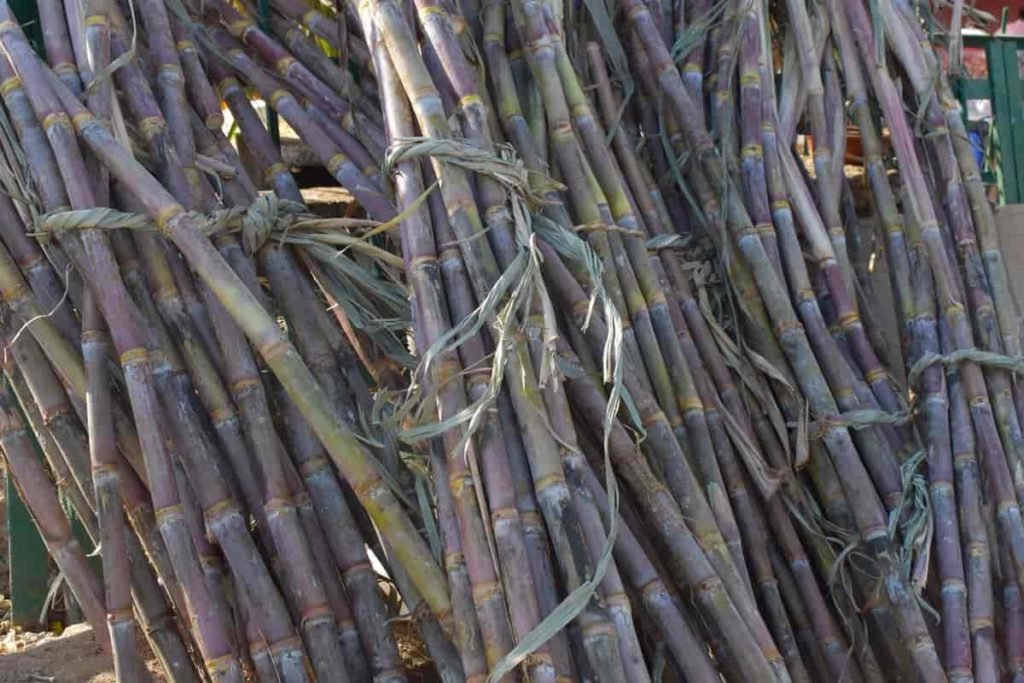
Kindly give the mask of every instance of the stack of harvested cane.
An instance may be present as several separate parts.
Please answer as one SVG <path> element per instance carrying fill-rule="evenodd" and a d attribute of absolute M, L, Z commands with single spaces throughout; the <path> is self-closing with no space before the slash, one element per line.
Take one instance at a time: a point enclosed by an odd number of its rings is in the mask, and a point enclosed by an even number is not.
<path fill-rule="evenodd" d="M 12 475 L 87 618 L 111 647 L 120 681 L 144 680 L 136 645 L 141 631 L 172 681 L 399 681 L 407 675 L 392 628 L 398 594 L 442 680 L 646 683 L 651 680 L 1024 680 L 1024 395 L 1021 332 L 989 204 L 951 87 L 927 38 L 936 32 L 921 4 L 897 0 L 630 0 L 563 3 L 539 0 L 363 0 L 334 8 L 298 0 L 273 0 L 271 17 L 231 0 L 38 0 L 42 45 L 36 53 L 6 3 L 0 1 L 1 97 L 0 287 L 4 346 L 0 444 Z M 364 219 L 315 219 L 251 100 L 255 94 L 287 122 L 366 213 Z M 872 215 L 858 217 L 844 153 L 848 123 L 861 132 Z M 898 330 L 889 330 L 867 291 L 872 250 L 888 264 Z M 57 491 L 72 504 L 103 557 L 101 580 L 70 533 Z M 243 165 L 225 131 L 223 105 L 258 168 Z M 813 138 L 813 164 L 795 154 L 798 129 Z M 717 280 L 692 267 L 694 253 L 711 254 Z M 883 127 L 895 154 L 883 156 Z"/>

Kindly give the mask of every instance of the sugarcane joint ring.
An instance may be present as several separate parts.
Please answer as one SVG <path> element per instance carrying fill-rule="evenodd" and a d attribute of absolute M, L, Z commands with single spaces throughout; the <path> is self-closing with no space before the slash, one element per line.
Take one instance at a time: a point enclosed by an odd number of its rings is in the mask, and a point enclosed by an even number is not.
<path fill-rule="evenodd" d="M 493 599 L 498 598 L 502 595 L 501 584 L 497 581 L 476 583 L 472 588 L 472 595 L 474 603 L 479 604 L 485 603 Z"/>
<path fill-rule="evenodd" d="M 421 19 L 425 20 L 425 21 L 434 16 L 444 17 L 448 17 L 448 12 L 442 7 L 435 5 L 421 6 L 418 13 Z"/>
<path fill-rule="evenodd" d="M 763 147 L 761 144 L 753 143 L 744 146 L 741 152 L 741 156 L 746 159 L 750 159 L 759 160 L 763 158 Z"/>
<path fill-rule="evenodd" d="M 347 580 L 348 578 L 360 575 L 371 574 L 375 575 L 372 565 L 367 561 L 359 561 L 347 567 L 342 570 L 342 577 Z"/>
<path fill-rule="evenodd" d="M 802 332 L 803 326 L 799 321 L 794 319 L 794 320 L 779 322 L 774 328 L 777 337 L 782 337 L 788 332 Z"/>
<path fill-rule="evenodd" d="M 978 617 L 969 619 L 970 632 L 976 632 L 985 629 L 990 629 L 994 628 L 994 620 L 990 618 Z"/>
<path fill-rule="evenodd" d="M 329 469 L 329 463 L 327 459 L 322 457 L 313 457 L 300 465 L 298 469 L 301 476 L 305 478 L 310 477 L 318 473 L 330 470 Z"/>
<path fill-rule="evenodd" d="M 595 619 L 581 624 L 580 631 L 585 638 L 589 636 L 594 638 L 607 637 L 612 637 L 616 635 L 615 628 L 609 620 L 605 619 Z"/>
<path fill-rule="evenodd" d="M 520 518 L 518 510 L 513 506 L 495 510 L 490 513 L 493 521 L 497 522 L 501 521 L 512 522 L 517 522 Z"/>
<path fill-rule="evenodd" d="M 141 346 L 126 350 L 120 356 L 120 362 L 122 366 L 129 366 L 148 362 L 149 358 L 149 352 L 147 348 Z"/>
<path fill-rule="evenodd" d="M 630 609 L 630 598 L 624 593 L 616 593 L 614 594 L 606 595 L 604 599 L 606 604 L 610 607 L 616 607 L 621 608 L 627 611 Z"/>
<path fill-rule="evenodd" d="M 0 95 L 6 97 L 15 90 L 21 89 L 22 85 L 20 78 L 17 76 L 10 76 L 2 81 L 0 84 Z"/>
<path fill-rule="evenodd" d="M 255 25 L 250 19 L 242 18 L 229 23 L 227 27 L 230 33 L 236 37 L 244 37 L 244 35 L 249 29 L 254 27 Z"/>
<path fill-rule="evenodd" d="M 237 507 L 234 500 L 230 498 L 226 498 L 211 505 L 203 510 L 203 514 L 204 518 L 211 527 L 219 522 L 223 521 L 233 514 L 238 514 Z"/>
<path fill-rule="evenodd" d="M 221 80 L 217 85 L 218 88 L 222 97 L 226 98 L 235 92 L 240 90 L 241 88 L 239 81 L 232 75 Z"/>
<path fill-rule="evenodd" d="M 295 508 L 290 497 L 276 496 L 265 501 L 263 506 L 267 518 L 278 517 L 283 512 Z"/>
<path fill-rule="evenodd" d="M 143 118 L 138 123 L 138 127 L 144 138 L 148 140 L 166 131 L 166 124 L 165 119 L 161 116 L 157 115 Z"/>
<path fill-rule="evenodd" d="M 91 467 L 91 471 L 94 477 L 113 474 L 115 475 L 119 473 L 119 469 L 117 464 L 110 464 L 102 463 L 100 464 L 93 464 Z"/>
<path fill-rule="evenodd" d="M 291 652 L 301 652 L 302 645 L 298 636 L 293 635 L 282 639 L 270 645 L 270 652 L 272 656 L 276 658 L 280 655 Z"/>
<path fill-rule="evenodd" d="M 177 64 L 161 64 L 157 71 L 158 79 L 165 79 L 175 81 L 184 81 L 184 76 L 181 67 Z"/>
<path fill-rule="evenodd" d="M 48 114 L 42 119 L 41 126 L 44 131 L 48 131 L 51 127 L 58 126 L 64 126 L 71 127 L 71 121 L 66 113 L 61 111 Z M 76 119 L 85 114 L 80 114 L 76 115 Z M 89 113 L 88 118 L 94 118 Z M 76 128 L 79 125 L 76 120 Z"/>
<path fill-rule="evenodd" d="M 879 367 L 868 371 L 865 375 L 865 379 L 872 384 L 876 382 L 887 380 L 889 376 L 888 372 L 883 367 Z"/>
<path fill-rule="evenodd" d="M 235 655 L 229 654 L 211 659 L 204 660 L 204 665 L 213 680 L 220 680 L 227 673 L 237 668 L 237 661 Z"/>
<path fill-rule="evenodd" d="M 134 615 L 133 610 L 129 608 L 129 609 L 110 610 L 107 615 L 107 620 L 109 624 L 114 625 L 133 622 Z"/>
<path fill-rule="evenodd" d="M 846 329 L 859 324 L 860 320 L 858 313 L 855 311 L 851 311 L 839 317 L 838 322 L 840 327 Z"/>
<path fill-rule="evenodd" d="M 328 605 L 324 604 L 309 606 L 300 612 L 300 622 L 303 627 L 307 625 L 315 625 L 319 623 L 334 623 L 334 613 Z"/>
<path fill-rule="evenodd" d="M 179 204 L 173 203 L 160 211 L 155 217 L 155 222 L 159 231 L 166 236 L 171 234 L 174 221 L 178 220 L 186 214 L 185 209 Z"/>
<path fill-rule="evenodd" d="M 232 382 L 228 387 L 231 394 L 236 396 L 253 390 L 258 387 L 262 386 L 258 379 L 247 377 L 245 377 Z"/>
<path fill-rule="evenodd" d="M 184 520 L 184 515 L 182 505 L 178 503 L 159 508 L 154 511 L 154 516 L 158 525 L 161 524 Z"/>
<path fill-rule="evenodd" d="M 542 652 L 534 652 L 527 655 L 522 661 L 523 665 L 528 669 L 540 666 L 549 666 L 553 665 L 553 660 L 549 653 Z"/>

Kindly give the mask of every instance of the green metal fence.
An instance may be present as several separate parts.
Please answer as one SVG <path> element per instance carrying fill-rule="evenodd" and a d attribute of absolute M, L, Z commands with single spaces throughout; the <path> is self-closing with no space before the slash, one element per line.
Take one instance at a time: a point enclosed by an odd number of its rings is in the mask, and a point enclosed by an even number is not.
<path fill-rule="evenodd" d="M 1001 202 L 1009 204 L 1024 202 L 1024 116 L 1024 83 L 1021 76 L 1020 57 L 1024 51 L 1024 37 L 999 35 L 995 36 L 964 36 L 964 43 L 966 48 L 980 48 L 985 50 L 988 78 L 962 79 L 955 84 L 966 117 L 968 101 L 985 100 L 991 102 L 994 148 L 995 154 L 989 156 L 983 178 L 987 183 L 999 186 Z"/>

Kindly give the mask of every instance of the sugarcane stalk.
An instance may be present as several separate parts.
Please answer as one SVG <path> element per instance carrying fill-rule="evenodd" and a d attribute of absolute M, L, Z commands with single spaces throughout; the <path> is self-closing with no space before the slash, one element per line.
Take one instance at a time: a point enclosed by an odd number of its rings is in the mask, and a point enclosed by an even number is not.
<path fill-rule="evenodd" d="M 234 311 L 233 317 L 240 318 L 247 335 L 256 340 L 262 354 L 276 346 L 285 352 L 271 353 L 268 362 L 307 416 L 312 427 L 330 447 L 330 452 L 364 500 L 371 491 L 379 502 L 373 508 L 384 527 L 398 538 L 409 539 L 394 545 L 405 561 L 416 565 L 416 557 L 425 557 L 425 549 L 412 532 L 404 515 L 396 513 L 392 496 L 382 491 L 375 468 L 367 462 L 361 448 L 330 416 L 331 411 L 325 405 L 322 392 L 269 317 L 264 313 L 236 277 L 228 273 L 223 261 L 208 242 L 201 238 L 193 220 L 181 212 L 180 205 L 114 141 L 108 132 L 61 88 L 56 89 L 61 100 L 75 115 L 76 129 L 90 147 L 111 169 L 112 174 L 144 202 L 148 212 L 155 216 L 166 216 L 161 221 L 172 239 L 199 274 Z M 422 568 L 428 564 L 422 562 L 415 577 L 438 614 L 445 615 L 447 600 L 437 574 Z"/>
<path fill-rule="evenodd" d="M 527 450 L 532 455 L 531 474 L 536 485 L 544 485 L 537 493 L 549 525 L 563 549 L 558 555 L 568 585 L 573 589 L 582 582 L 583 572 L 575 565 L 581 558 L 571 548 L 580 547 L 579 529 L 567 510 L 569 496 L 552 436 L 532 424 L 529 438 L 536 446 Z M 372 4 L 374 19 L 407 93 L 417 94 L 410 103 L 424 133 L 442 139 L 448 137 L 448 127 L 435 89 L 422 61 L 411 50 L 411 34 L 397 10 L 391 3 L 380 2 Z M 448 212 L 452 227 L 459 238 L 464 260 L 478 299 L 484 298 L 497 279 L 497 263 L 488 243 L 471 237 L 480 234 L 483 228 L 474 203 L 470 197 L 467 179 L 460 171 L 435 160 L 434 165 L 447 206 L 459 208 Z M 527 415 L 537 408 L 537 397 L 527 397 L 520 384 L 525 377 L 532 384 L 537 381 L 534 371 L 529 365 L 528 357 L 512 354 L 505 371 L 510 380 L 517 412 Z M 607 659 L 609 643 L 605 642 L 592 652 L 596 664 Z M 602 674 L 615 676 L 615 671 L 598 669 Z M 430 92 L 432 96 L 427 99 L 417 93 Z"/>
<path fill-rule="evenodd" d="M 474 482 L 468 462 L 480 458 L 476 445 L 471 442 L 463 444 L 461 430 L 449 430 L 442 435 L 447 459 L 447 481 L 436 484 L 450 487 L 455 511 L 458 519 L 464 555 L 488 667 L 494 667 L 514 645 L 513 634 L 509 628 L 505 595 L 491 559 Z M 403 242 L 419 313 L 417 324 L 423 326 L 423 343 L 430 347 L 450 328 L 445 304 L 435 298 L 441 289 L 436 250 L 425 210 L 421 209 L 415 218 L 403 221 Z M 458 377 L 461 371 L 458 357 L 450 351 L 436 362 L 430 382 L 437 390 L 438 418 L 444 420 L 464 409 L 468 402 L 464 387 Z M 403 106 L 400 85 L 386 54 L 382 52 L 376 61 L 378 78 L 381 85 L 389 135 L 394 138 L 410 137 L 411 116 L 407 105 Z M 408 206 L 423 193 L 422 180 L 417 179 L 416 160 L 398 169 L 397 187 L 401 204 Z M 547 673 L 539 672 L 543 680 L 553 680 L 553 668 L 539 656 L 536 666 L 547 666 Z M 518 635 L 523 635 L 539 622 L 538 610 L 534 604 L 532 619 Z M 372 50 L 376 49 L 375 30 L 365 30 Z"/>
<path fill-rule="evenodd" d="M 892 130 L 894 146 L 900 161 L 904 165 L 909 189 L 910 208 L 919 223 L 933 273 L 939 309 L 944 311 L 950 327 L 955 349 L 973 348 L 973 337 L 959 292 L 955 289 L 958 279 L 945 251 L 933 208 L 930 202 L 917 156 L 912 144 L 912 135 L 904 116 L 895 114 L 898 98 L 890 77 L 885 69 L 873 63 L 874 41 L 867 32 L 868 18 L 860 6 L 847 6 L 846 10 L 854 36 L 864 47 L 863 52 L 871 70 L 873 87 Z M 988 481 L 991 496 L 999 501 L 998 522 L 1007 542 L 1011 544 L 1011 556 L 1019 581 L 1024 581 L 1024 526 L 1012 487 L 1013 482 L 986 390 L 985 379 L 979 366 L 967 361 L 962 368 L 964 388 L 967 392 L 982 462 L 989 474 Z"/>
<path fill-rule="evenodd" d="M 0 442 L 8 472 L 13 478 L 20 496 L 31 513 L 49 553 L 63 574 L 93 631 L 95 637 L 102 650 L 109 652 L 111 647 L 107 630 L 102 588 L 99 579 L 88 564 L 81 546 L 72 534 L 70 526 L 47 474 L 39 460 L 30 435 L 26 429 L 9 386 L 5 386 L 0 398 Z"/>
<path fill-rule="evenodd" d="M 841 427 L 832 429 L 824 439 L 839 470 L 843 473 L 844 488 L 858 500 L 854 510 L 861 535 L 885 569 L 889 593 L 897 609 L 901 630 L 908 635 L 915 634 L 912 649 L 919 670 L 942 676 L 941 667 L 924 626 L 920 611 L 894 566 L 887 532 L 868 477 L 855 451 L 848 430 Z M 778 296 L 781 283 L 773 272 L 759 239 L 755 242 L 749 217 L 743 207 L 738 205 L 733 192 L 724 197 L 728 228 L 754 273 L 783 343 L 795 369 L 799 367 L 798 379 L 814 409 L 824 415 L 835 414 L 836 408 L 816 362 L 808 365 L 806 360 L 813 357 L 802 329 L 793 326 L 794 318 L 790 304 Z M 658 69 L 659 81 L 679 121 L 683 123 L 695 158 L 701 170 L 722 187 L 729 185 L 722 162 L 706 132 L 693 124 L 695 106 L 675 71 Z M 637 3 L 631 2 L 624 9 L 635 29 L 642 34 L 647 27 L 645 47 L 653 63 L 663 65 L 669 61 L 667 49 L 650 31 L 651 18 L 649 12 Z"/>

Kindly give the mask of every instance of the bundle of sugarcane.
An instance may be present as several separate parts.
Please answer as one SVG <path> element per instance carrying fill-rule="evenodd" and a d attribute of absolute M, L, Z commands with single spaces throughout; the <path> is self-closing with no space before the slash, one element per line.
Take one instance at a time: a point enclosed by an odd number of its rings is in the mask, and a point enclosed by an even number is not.
<path fill-rule="evenodd" d="M 398 680 L 407 676 L 372 556 L 412 617 L 442 679 L 763 680 L 997 679 L 1024 676 L 1024 527 L 1017 500 L 1024 492 L 1020 332 L 990 206 L 956 100 L 931 43 L 935 23 L 916 2 L 815 0 L 580 3 L 365 0 L 339 8 L 277 0 L 269 17 L 239 1 L 39 2 L 42 54 L 37 56 L 5 2 L 0 4 L 3 183 L 0 264 L 5 376 L 0 447 L 50 550 L 98 635 L 107 633 L 120 679 L 139 680 L 136 620 L 172 680 Z M 365 213 L 365 219 L 318 220 L 306 213 L 298 187 L 250 97 L 255 94 L 288 123 Z M 103 557 L 102 582 L 85 563 L 33 441 Z M 870 215 L 860 216 L 844 165 L 848 121 L 860 130 Z M 224 105 L 256 166 L 244 166 L 224 129 Z M 891 330 L 869 287 L 891 289 L 898 329 Z M 888 284 L 868 273 L 874 249 L 888 263 Z M 797 155 L 798 129 L 813 139 L 813 160 Z"/>

